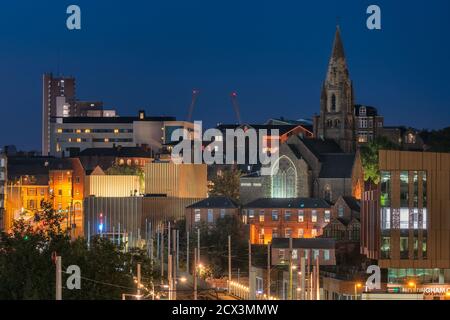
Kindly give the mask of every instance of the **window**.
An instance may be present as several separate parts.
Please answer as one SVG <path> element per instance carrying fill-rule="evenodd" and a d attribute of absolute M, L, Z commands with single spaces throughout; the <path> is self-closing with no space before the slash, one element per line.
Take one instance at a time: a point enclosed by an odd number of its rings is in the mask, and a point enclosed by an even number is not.
<path fill-rule="evenodd" d="M 324 199 L 328 201 L 331 201 L 332 199 L 332 193 L 330 185 L 326 185 L 324 189 Z"/>
<path fill-rule="evenodd" d="M 323 251 L 324 255 L 324 260 L 326 261 L 330 260 L 330 250 L 326 249 Z"/>
<path fill-rule="evenodd" d="M 413 173 L 413 206 L 414 208 L 418 208 L 418 184 L 419 180 L 418 177 L 418 173 L 419 172 L 415 171 Z"/>
<path fill-rule="evenodd" d="M 75 178 L 75 183 L 78 184 L 80 183 L 80 177 L 78 176 L 76 177 Z"/>
<path fill-rule="evenodd" d="M 277 228 L 273 228 L 272 231 L 272 238 L 278 238 L 278 229 Z"/>
<path fill-rule="evenodd" d="M 298 238 L 303 238 L 304 236 L 304 229 L 303 228 L 299 228 L 298 231 Z"/>
<path fill-rule="evenodd" d="M 344 208 L 343 206 L 339 206 L 338 209 L 338 217 L 342 218 L 343 216 L 344 218 Z"/>
<path fill-rule="evenodd" d="M 400 258 L 403 259 L 408 259 L 409 257 L 408 239 L 408 237 L 400 237 Z"/>
<path fill-rule="evenodd" d="M 319 256 L 320 253 L 318 249 L 313 249 L 312 251 L 313 255 L 313 259 L 316 260 Z"/>
<path fill-rule="evenodd" d="M 407 207 L 409 206 L 408 202 L 409 198 L 408 181 L 409 181 L 408 176 L 408 171 L 401 171 L 400 174 L 400 206 L 403 207 Z"/>
<path fill-rule="evenodd" d="M 336 105 L 336 95 L 334 94 L 332 94 L 331 99 L 331 111 L 334 112 L 337 110 Z"/>
<path fill-rule="evenodd" d="M 224 209 L 220 209 L 220 217 L 222 220 L 225 216 L 226 210 Z"/>
<path fill-rule="evenodd" d="M 62 196 L 62 191 L 60 188 L 58 191 L 58 195 L 61 196 Z"/>
<path fill-rule="evenodd" d="M 200 209 L 195 209 L 195 215 L 194 219 L 195 223 L 199 223 L 201 219 Z"/>
<path fill-rule="evenodd" d="M 324 221 L 325 223 L 329 223 L 330 221 L 331 215 L 330 210 L 325 210 L 324 217 Z"/>
<path fill-rule="evenodd" d="M 208 223 L 212 223 L 214 222 L 213 209 L 208 209 L 208 213 L 207 217 Z"/>
<path fill-rule="evenodd" d="M 311 222 L 317 222 L 317 212 L 316 210 L 312 210 L 311 217 Z"/>
<path fill-rule="evenodd" d="M 407 208 L 401 208 L 400 211 L 400 229 L 409 229 L 409 209 Z"/>
<path fill-rule="evenodd" d="M 366 107 L 362 106 L 361 106 L 359 110 L 359 115 L 362 116 L 366 116 Z"/>
<path fill-rule="evenodd" d="M 381 188 L 380 203 L 382 207 L 389 207 L 390 205 L 391 191 L 391 176 L 390 172 L 381 171 Z"/>
<path fill-rule="evenodd" d="M 261 214 L 260 212 L 259 218 L 259 222 L 263 223 L 265 218 L 264 213 L 263 211 Z"/>
<path fill-rule="evenodd" d="M 272 213 L 272 221 L 278 221 L 278 212 L 277 210 L 273 210 Z"/>
<path fill-rule="evenodd" d="M 280 262 L 285 260 L 285 250 L 283 249 L 279 249 L 278 252 L 278 257 L 280 261 Z"/>
<path fill-rule="evenodd" d="M 285 238 L 289 238 L 292 237 L 292 229 L 290 228 L 286 228 L 285 231 Z"/>
<path fill-rule="evenodd" d="M 299 210 L 298 213 L 298 222 L 304 222 L 304 212 L 303 210 Z"/>
<path fill-rule="evenodd" d="M 427 259 L 427 238 L 424 234 L 422 241 L 422 257 L 423 259 Z"/>
<path fill-rule="evenodd" d="M 285 213 L 285 221 L 290 221 L 291 217 L 291 212 L 290 210 L 286 210 Z"/>
<path fill-rule="evenodd" d="M 381 208 L 381 229 L 384 230 L 389 230 L 391 227 L 391 209 L 389 208 Z"/>
<path fill-rule="evenodd" d="M 278 162 L 278 171 L 271 176 L 271 192 L 272 198 L 292 198 L 296 197 L 297 191 L 297 172 L 295 167 L 291 160 L 285 156 L 281 156 Z"/>
<path fill-rule="evenodd" d="M 254 211 L 255 210 L 251 209 L 247 212 L 249 212 L 249 218 L 254 218 Z"/>
<path fill-rule="evenodd" d="M 390 237 L 382 237 L 381 242 L 381 259 L 390 259 Z"/>
<path fill-rule="evenodd" d="M 422 207 L 425 208 L 427 207 L 427 173 L 423 171 L 422 173 L 421 171 L 422 183 Z"/>
<path fill-rule="evenodd" d="M 29 188 L 27 191 L 28 196 L 36 196 L 36 189 L 34 188 Z"/>
<path fill-rule="evenodd" d="M 313 228 L 311 232 L 311 236 L 314 238 L 317 237 L 317 229 Z"/>

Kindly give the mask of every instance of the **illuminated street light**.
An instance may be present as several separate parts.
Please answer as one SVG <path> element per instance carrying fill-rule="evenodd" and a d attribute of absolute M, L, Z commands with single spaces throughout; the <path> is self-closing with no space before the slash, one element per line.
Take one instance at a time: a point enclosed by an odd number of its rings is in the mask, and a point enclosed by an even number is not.
<path fill-rule="evenodd" d="M 357 283 L 356 283 L 354 288 L 355 290 L 355 300 L 359 299 L 357 298 L 358 296 L 358 288 L 361 288 L 362 286 L 363 285 L 359 282 Z"/>

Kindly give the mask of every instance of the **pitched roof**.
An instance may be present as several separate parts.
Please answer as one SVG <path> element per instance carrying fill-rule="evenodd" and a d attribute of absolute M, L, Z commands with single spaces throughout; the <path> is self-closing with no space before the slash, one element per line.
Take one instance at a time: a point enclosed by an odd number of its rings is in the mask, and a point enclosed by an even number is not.
<path fill-rule="evenodd" d="M 354 211 L 360 212 L 360 205 L 359 201 L 355 198 L 350 196 L 342 196 L 342 198 L 349 208 Z"/>
<path fill-rule="evenodd" d="M 328 238 L 292 238 L 292 244 L 293 248 L 300 249 L 300 248 L 317 249 L 335 249 L 335 240 Z M 277 248 L 284 249 L 289 248 L 289 244 L 290 238 L 273 238 L 271 243 L 272 248 Z"/>
<path fill-rule="evenodd" d="M 321 158 L 322 165 L 320 173 L 318 178 L 351 178 L 355 158 L 355 154 L 347 154 L 341 153 L 343 154 L 322 154 L 320 158 Z"/>
<path fill-rule="evenodd" d="M 318 139 L 302 138 L 298 138 L 301 139 L 303 143 L 316 157 L 320 158 L 320 155 L 326 153 L 343 153 L 342 149 L 339 146 L 334 140 L 328 139 Z"/>
<path fill-rule="evenodd" d="M 224 197 L 219 196 L 215 197 L 211 197 L 204 199 L 189 206 L 186 208 L 238 208 L 238 205 L 231 199 L 227 197 Z"/>
<path fill-rule="evenodd" d="M 244 208 L 292 208 L 296 209 L 309 208 L 330 208 L 330 204 L 326 200 L 317 198 L 260 198 L 244 205 Z"/>

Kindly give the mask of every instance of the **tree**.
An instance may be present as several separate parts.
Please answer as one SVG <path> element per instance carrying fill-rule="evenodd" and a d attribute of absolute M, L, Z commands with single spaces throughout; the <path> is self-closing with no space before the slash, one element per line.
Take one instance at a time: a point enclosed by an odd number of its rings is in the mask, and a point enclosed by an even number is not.
<path fill-rule="evenodd" d="M 380 183 L 379 158 L 379 150 L 398 150 L 399 146 L 393 143 L 385 137 L 379 137 L 361 147 L 361 158 L 364 174 L 364 181 L 370 181 L 376 184 Z"/>
<path fill-rule="evenodd" d="M 217 175 L 213 180 L 213 185 L 210 191 L 210 195 L 215 196 L 223 196 L 228 197 L 235 201 L 235 202 L 239 202 L 239 193 L 241 172 L 235 167 L 222 171 L 222 173 Z"/>
<path fill-rule="evenodd" d="M 201 241 L 201 262 L 206 266 L 211 276 L 218 278 L 228 274 L 228 236 L 231 235 L 232 251 L 232 259 L 233 269 L 240 268 L 244 273 L 248 268 L 248 235 L 246 229 L 238 217 L 226 216 L 217 220 L 214 225 L 208 225 L 205 223 L 200 224 L 190 232 L 190 256 L 193 258 L 194 250 L 197 246 L 197 230 L 200 229 Z M 185 220 L 181 220 L 176 224 L 180 231 L 180 252 L 186 252 L 186 237 Z M 185 255 L 182 255 L 180 260 L 184 267 L 186 262 Z M 191 269 L 193 265 L 193 260 L 191 257 L 190 264 Z"/>
<path fill-rule="evenodd" d="M 144 251 L 137 249 L 132 249 L 126 252 L 108 239 L 97 236 L 92 239 L 89 246 L 83 237 L 74 241 L 61 229 L 63 217 L 53 209 L 50 203 L 43 203 L 41 211 L 36 212 L 34 219 L 28 222 L 23 217 L 15 221 L 11 233 L 1 233 L 0 238 L 0 300 L 12 300 L 41 299 L 50 300 L 55 298 L 55 266 L 51 258 L 54 252 L 62 257 L 63 271 L 70 265 L 80 266 L 82 279 L 80 290 L 71 290 L 63 289 L 63 299 L 120 299 L 122 293 L 136 293 L 136 287 L 133 277 L 136 273 L 136 265 L 140 261 L 144 287 L 148 287 L 155 277 L 150 261 Z M 63 284 L 68 276 L 63 272 Z"/>

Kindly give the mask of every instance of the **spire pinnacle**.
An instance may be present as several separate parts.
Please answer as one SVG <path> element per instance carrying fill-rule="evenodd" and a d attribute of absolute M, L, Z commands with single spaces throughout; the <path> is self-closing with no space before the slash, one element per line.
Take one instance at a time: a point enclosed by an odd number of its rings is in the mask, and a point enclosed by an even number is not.
<path fill-rule="evenodd" d="M 332 53 L 332 58 L 337 59 L 341 58 L 344 59 L 345 59 L 345 54 L 340 32 L 340 28 L 338 24 L 336 27 L 336 31 L 334 41 Z"/>

